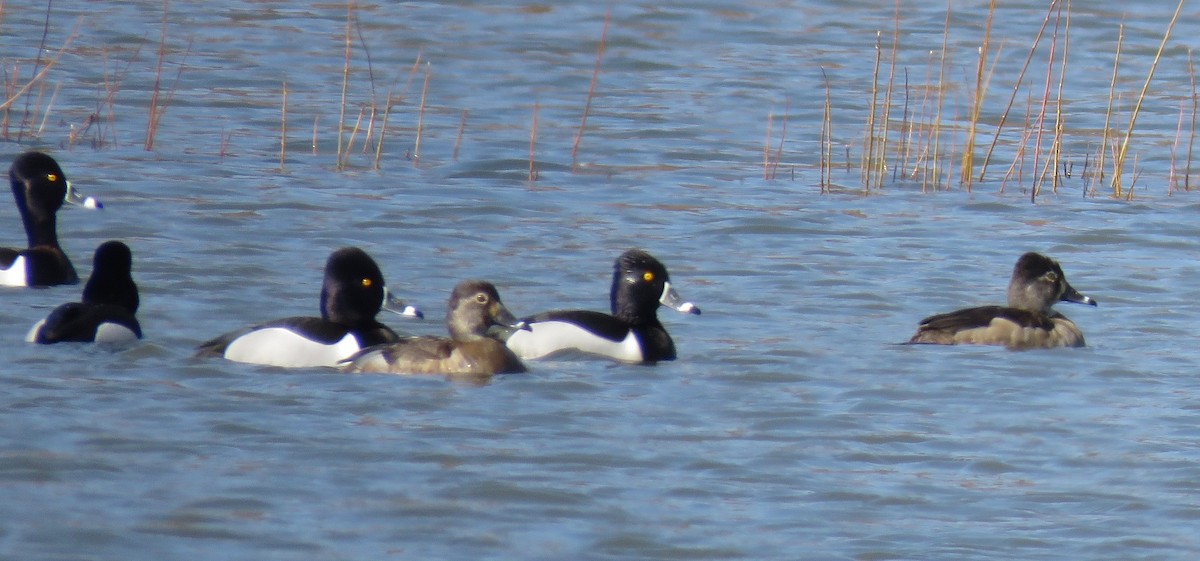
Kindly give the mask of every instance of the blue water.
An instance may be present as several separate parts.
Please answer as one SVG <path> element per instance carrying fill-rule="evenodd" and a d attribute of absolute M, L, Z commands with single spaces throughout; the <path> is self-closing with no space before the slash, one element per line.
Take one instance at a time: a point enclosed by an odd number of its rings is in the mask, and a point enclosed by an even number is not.
<path fill-rule="evenodd" d="M 1195 225 L 1199 206 L 1171 169 L 1181 105 L 1190 113 L 1194 7 L 1186 9 L 1163 56 L 1132 140 L 1125 186 L 1135 186 L 1131 202 L 1080 170 L 1100 145 L 1119 24 L 1126 26 L 1118 90 L 1121 134 L 1174 7 L 1141 1 L 1118 8 L 1073 7 L 1064 102 L 1063 154 L 1081 171 L 1031 201 L 1033 157 L 1007 182 L 1024 126 L 1005 130 L 985 181 L 959 186 L 956 150 L 941 159 L 936 192 L 912 166 L 864 196 L 859 169 L 874 72 L 876 30 L 889 58 L 894 4 L 803 1 L 614 5 L 594 97 L 577 157 L 572 156 L 608 6 L 586 3 L 387 3 L 356 6 L 343 146 L 362 112 L 393 98 L 377 170 L 378 120 L 364 152 L 365 124 L 340 167 L 337 153 L 347 7 L 320 3 L 170 3 L 161 87 L 164 108 L 152 151 L 144 148 L 165 6 L 159 2 L 53 2 L 42 65 L 75 33 L 46 78 L 11 106 L 0 161 L 34 147 L 52 152 L 76 186 L 106 202 L 106 210 L 62 212 L 59 235 L 82 276 L 101 241 L 121 238 L 133 248 L 146 341 L 126 348 L 21 344 L 27 328 L 57 304 L 78 298 L 80 286 L 2 291 L 0 338 L 0 558 L 11 559 L 1047 559 L 1195 559 L 1200 552 L 1200 420 L 1194 328 L 1200 321 Z M 435 318 L 457 280 L 488 278 L 518 315 L 553 308 L 606 309 L 611 260 L 628 247 L 644 247 L 667 264 L 675 286 L 705 315 L 662 314 L 681 359 L 650 367 L 574 359 L 533 363 L 531 373 L 473 386 L 441 379 L 273 369 L 191 357 L 195 344 L 230 329 L 274 317 L 316 313 L 321 271 L 330 250 L 360 245 L 378 260 L 391 287 Z M 1060 306 L 1087 334 L 1088 348 L 1017 353 L 992 347 L 902 347 L 922 316 L 1001 300 L 1013 261 L 1031 249 L 1059 258 L 1072 284 L 1100 307 Z M 981 115 L 980 145 L 989 142 L 1047 8 L 1040 3 L 1001 5 L 991 39 L 999 60 Z M 931 115 L 917 109 L 945 35 L 944 4 L 903 3 L 896 84 L 907 74 L 910 123 Z M 943 116 L 950 145 L 960 144 L 987 2 L 953 5 Z M 0 21 L 0 56 L 8 83 L 25 84 L 38 57 L 47 5 L 9 2 Z M 1049 43 L 1038 50 L 1009 119 L 1021 124 L 1042 99 Z M 820 136 L 827 76 L 833 115 L 833 193 L 821 194 Z M 22 238 L 16 210 L 0 204 L 0 242 L 16 246 Z M 384 319 L 401 332 L 441 335 L 442 322 Z M 776 179 L 764 179 L 763 160 L 770 120 L 772 160 L 783 136 Z M 529 180 L 530 137 L 536 115 L 535 179 Z M 279 160 L 287 83 L 286 154 Z"/>

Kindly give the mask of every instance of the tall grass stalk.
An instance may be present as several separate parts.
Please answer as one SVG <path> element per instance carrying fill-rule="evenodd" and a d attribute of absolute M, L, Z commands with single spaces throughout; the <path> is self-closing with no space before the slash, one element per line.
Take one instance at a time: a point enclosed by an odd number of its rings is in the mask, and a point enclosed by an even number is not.
<path fill-rule="evenodd" d="M 1162 40 L 1153 60 L 1145 81 L 1132 111 L 1125 135 L 1121 142 L 1120 149 L 1117 155 L 1112 183 L 1114 192 L 1119 196 L 1121 191 L 1121 179 L 1124 163 L 1137 119 L 1139 115 L 1141 106 L 1147 93 L 1156 69 L 1174 26 L 1178 19 L 1186 0 L 1180 0 L 1163 36 Z"/>
<path fill-rule="evenodd" d="M 596 58 L 592 75 L 579 128 L 573 142 L 572 151 L 572 171 L 576 168 L 579 147 L 585 130 L 587 120 L 593 100 L 604 51 L 606 47 L 606 38 L 612 14 L 612 8 L 611 5 L 606 13 L 597 50 Z"/>
<path fill-rule="evenodd" d="M 344 169 L 346 164 L 345 145 L 345 119 L 348 101 L 348 94 L 352 47 L 352 35 L 353 13 L 356 5 L 350 1 L 347 5 L 347 12 L 344 39 L 344 63 L 343 67 L 339 117 L 337 127 L 337 138 L 336 169 L 340 171 Z"/>
<path fill-rule="evenodd" d="M 1196 87 L 1196 77 L 1192 54 L 1192 49 L 1188 48 L 1188 58 L 1187 56 L 1189 79 L 1190 79 L 1191 117 L 1189 132 L 1189 139 L 1187 147 L 1184 181 L 1184 189 L 1190 191 L 1190 175 L 1193 151 L 1196 135 L 1197 114 L 1198 100 L 1199 100 Z"/>
<path fill-rule="evenodd" d="M 1098 181 L 1103 183 L 1104 179 L 1106 158 L 1109 147 L 1109 138 L 1116 95 L 1116 85 L 1119 72 L 1119 68 L 1124 36 L 1124 23 L 1119 25 L 1109 90 L 1104 122 L 1096 166 L 1098 173 Z M 1120 195 L 1114 192 L 1114 196 Z"/>
<path fill-rule="evenodd" d="M 284 171 L 286 166 L 287 130 L 287 107 L 288 89 L 286 79 L 282 84 L 281 116 L 280 139 L 280 171 Z"/>
<path fill-rule="evenodd" d="M 1025 75 L 1048 25 L 1057 4 L 1059 0 L 1052 0 L 1051 4 L 1047 11 L 1041 26 L 1035 38 L 1020 72 L 1019 72 L 1009 99 L 994 132 L 993 137 L 986 152 L 977 177 L 979 181 L 983 181 L 993 153 L 1007 120 L 1012 107 L 1024 81 Z"/>
<path fill-rule="evenodd" d="M 533 107 L 533 112 L 530 132 L 529 147 L 528 174 L 528 181 L 533 182 L 537 180 L 537 176 L 535 152 L 538 126 L 539 108 L 539 103 L 535 100 Z"/>
<path fill-rule="evenodd" d="M 900 26 L 900 1 L 896 0 L 894 15 L 894 24 L 889 66 L 889 72 L 884 100 L 884 107 L 882 119 L 883 132 L 881 136 L 880 155 L 876 173 L 877 182 L 876 189 L 882 189 L 886 170 L 890 128 L 890 121 L 898 53 Z"/>
<path fill-rule="evenodd" d="M 941 146 L 941 131 L 942 115 L 945 103 L 946 87 L 945 77 L 949 46 L 950 24 L 952 12 L 952 0 L 947 0 L 942 47 L 939 64 L 937 87 L 938 95 L 936 106 L 936 114 L 933 125 L 933 134 L 932 153 L 930 159 L 934 163 L 932 182 L 935 190 L 940 182 L 941 172 L 939 157 Z M 923 181 L 923 191 L 925 184 Z"/>
<path fill-rule="evenodd" d="M 421 144 L 424 128 L 424 115 L 426 107 L 428 89 L 431 77 L 431 64 L 426 61 L 426 69 L 422 89 L 418 110 L 418 118 L 416 134 L 412 156 L 414 166 L 419 165 Z"/>
<path fill-rule="evenodd" d="M 1041 166 L 1042 148 L 1046 112 L 1049 101 L 1059 32 L 1061 21 L 1062 3 L 1056 2 L 1057 9 L 1054 28 L 1051 36 L 1051 40 L 1042 95 L 1035 127 L 1035 140 L 1033 168 L 1034 177 L 1031 192 L 1031 202 L 1035 201 L 1044 180 L 1046 166 Z M 1047 156 L 1047 166 L 1051 163 L 1051 159 Z"/>
<path fill-rule="evenodd" d="M 874 48 L 875 54 L 871 85 L 869 108 L 867 118 L 867 125 L 863 142 L 863 150 L 860 163 L 861 173 L 861 181 L 864 187 L 864 191 L 869 193 L 873 181 L 872 174 L 874 169 L 875 145 L 876 136 L 875 132 L 878 98 L 879 72 L 882 58 L 881 45 L 881 33 L 877 30 Z"/>
<path fill-rule="evenodd" d="M 968 119 L 968 128 L 962 155 L 961 164 L 960 181 L 969 193 L 972 184 L 975 137 L 985 92 L 984 83 L 984 77 L 988 54 L 990 50 L 990 38 L 995 11 L 996 0 L 990 0 L 983 39 L 978 51 L 978 58 L 975 79 L 975 86 L 972 104 Z"/>

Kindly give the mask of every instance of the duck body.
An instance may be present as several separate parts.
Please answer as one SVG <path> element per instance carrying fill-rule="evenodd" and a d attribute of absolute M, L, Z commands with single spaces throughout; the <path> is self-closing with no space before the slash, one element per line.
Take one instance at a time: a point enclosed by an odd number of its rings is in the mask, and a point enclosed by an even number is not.
<path fill-rule="evenodd" d="M 523 319 L 526 329 L 505 331 L 500 336 L 508 347 L 523 359 L 537 359 L 568 353 L 579 353 L 632 363 L 647 363 L 677 359 L 675 343 L 657 316 L 657 308 L 662 305 L 684 313 L 700 314 L 700 309 L 690 302 L 685 301 L 672 286 L 665 266 L 645 251 L 633 249 L 625 252 L 615 261 L 610 296 L 611 314 L 584 310 L 559 310 L 540 313 Z"/>
<path fill-rule="evenodd" d="M 202 356 L 215 356 L 238 362 L 285 367 L 335 367 L 346 358 L 363 348 L 399 340 L 399 335 L 375 319 L 387 298 L 382 273 L 372 258 L 359 248 L 347 247 L 333 252 L 327 260 L 320 299 L 321 317 L 296 316 L 269 321 L 222 335 L 199 345 L 197 355 Z"/>
<path fill-rule="evenodd" d="M 93 261 L 93 271 L 84 289 L 81 302 L 74 302 L 61 305 L 32 327 L 26 337 L 26 341 L 42 344 L 69 342 L 119 343 L 143 338 L 141 327 L 135 315 L 139 306 L 138 289 L 131 276 L 132 259 L 130 250 L 123 242 L 109 240 L 97 248 Z"/>
<path fill-rule="evenodd" d="M 403 374 L 429 374 L 482 376 L 526 372 L 526 367 L 515 354 L 502 343 L 486 334 L 491 326 L 519 327 L 519 321 L 504 306 L 493 284 L 482 281 L 463 281 L 456 286 L 450 297 L 446 319 L 450 337 L 406 337 L 396 342 L 365 349 L 349 358 L 345 369 L 350 372 L 369 372 Z"/>
<path fill-rule="evenodd" d="M 1060 265 L 1051 259 L 1040 254 L 1031 252 L 1023 255 L 1014 267 L 1008 290 L 1008 305 L 973 307 L 928 317 L 922 320 L 909 343 L 1002 345 L 1014 349 L 1066 347 L 1083 347 L 1086 343 L 1082 332 L 1076 324 L 1064 315 L 1050 308 L 1056 303 L 1063 301 L 1097 306 L 1095 300 L 1076 291 L 1067 281 Z"/>

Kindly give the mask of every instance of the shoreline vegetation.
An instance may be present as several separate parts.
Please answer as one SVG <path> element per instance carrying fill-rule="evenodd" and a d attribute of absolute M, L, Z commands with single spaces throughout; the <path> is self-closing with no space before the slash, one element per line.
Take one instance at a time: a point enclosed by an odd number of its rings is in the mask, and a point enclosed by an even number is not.
<path fill-rule="evenodd" d="M 980 17 L 982 34 L 971 62 L 956 61 L 949 39 L 963 18 L 948 1 L 940 44 L 931 46 L 923 68 L 899 62 L 904 36 L 901 1 L 895 0 L 891 29 L 876 31 L 870 53 L 873 72 L 856 116 L 865 113 L 865 122 L 852 122 L 840 115 L 832 100 L 846 93 L 833 91 L 834 70 L 820 67 L 822 96 L 807 101 L 822 104 L 816 165 L 810 152 L 799 155 L 787 151 L 791 97 L 786 97 L 782 114 L 767 112 L 762 156 L 762 180 L 796 179 L 796 170 L 817 167 L 819 192 L 876 193 L 891 187 L 918 188 L 924 192 L 988 188 L 1000 193 L 1016 190 L 1032 200 L 1068 186 L 1088 197 L 1107 196 L 1129 200 L 1147 191 L 1139 162 L 1138 118 L 1185 1 L 1180 0 L 1172 18 L 1163 24 L 1161 42 L 1148 66 L 1137 67 L 1122 59 L 1126 24 L 1116 23 L 1103 128 L 1072 128 L 1064 94 L 1071 57 L 1071 0 L 1052 0 L 1024 50 L 992 39 L 992 22 L 1000 15 L 994 0 Z M 365 165 L 353 157 L 358 152 L 372 169 L 381 170 L 386 141 L 395 153 L 398 144 L 410 165 L 420 167 L 430 84 L 438 76 L 419 50 L 409 68 L 387 85 L 380 84 L 355 3 L 346 4 L 339 100 L 336 112 L 334 167 L 340 171 Z M 132 141 L 118 135 L 117 101 L 132 67 L 142 54 L 140 46 L 123 61 L 110 60 L 109 49 L 100 49 L 104 74 L 94 109 L 82 122 L 71 123 L 66 139 L 45 138 L 62 84 L 52 84 L 52 76 L 78 35 L 81 20 L 76 20 L 61 45 L 49 44 L 53 6 L 48 1 L 36 59 L 19 64 L 6 60 L 0 102 L 0 140 L 19 143 L 34 140 L 72 149 L 80 144 L 99 150 Z M 153 63 L 154 78 L 146 108 L 143 148 L 153 152 L 157 134 L 172 105 L 193 51 L 190 42 L 183 51 L 168 49 L 170 2 L 165 0 Z M 1186 50 L 1187 91 L 1177 85 L 1178 121 L 1170 143 L 1167 176 L 1152 181 L 1166 186 L 1166 194 L 1191 190 L 1198 103 L 1192 50 Z M 611 6 L 595 39 L 595 62 L 586 94 L 580 97 L 580 121 L 570 149 L 571 173 L 586 173 L 580 158 L 593 99 L 603 83 L 603 62 L 612 16 Z M 289 83 L 283 80 L 278 91 L 279 116 L 279 170 L 285 170 L 296 135 L 309 135 L 289 120 L 309 118 L 289 105 Z M 528 182 L 538 182 L 542 163 L 536 159 L 540 105 L 534 92 L 530 109 Z M 452 151 L 454 161 L 470 127 L 471 108 L 457 108 Z M 330 131 L 322 129 L 320 112 L 312 110 L 311 153 L 318 156 Z M 996 75 L 1000 60 L 1015 57 L 1015 50 L 1024 60 L 1015 76 Z M 399 129 L 391 118 L 398 105 L 411 109 L 416 121 Z M 233 133 L 222 126 L 218 155 L 225 159 Z M 1141 91 L 1126 91 L 1119 84 L 1136 75 Z M 6 6 L 0 2 L 0 28 Z M 969 80 L 955 79 L 965 71 Z"/>

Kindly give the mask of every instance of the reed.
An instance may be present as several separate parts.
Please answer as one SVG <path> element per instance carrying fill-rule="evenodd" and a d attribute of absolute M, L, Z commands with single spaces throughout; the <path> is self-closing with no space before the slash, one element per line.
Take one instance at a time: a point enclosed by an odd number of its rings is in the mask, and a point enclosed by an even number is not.
<path fill-rule="evenodd" d="M 528 170 L 528 181 L 533 182 L 537 180 L 538 175 L 535 162 L 537 132 L 538 128 L 539 107 L 539 103 L 535 100 L 532 113 L 532 120 L 530 132 L 529 147 Z"/>
<path fill-rule="evenodd" d="M 785 107 L 782 119 L 781 132 L 778 145 L 773 158 L 769 162 L 769 180 L 774 180 L 777 176 L 777 171 L 782 159 L 782 154 L 787 132 L 788 120 L 788 115 L 790 111 L 790 98 L 785 98 Z"/>
<path fill-rule="evenodd" d="M 574 139 L 572 149 L 572 170 L 576 170 L 579 147 L 585 130 L 588 117 L 594 96 L 602 60 L 606 45 L 606 38 L 612 14 L 612 7 L 610 6 L 605 16 L 597 50 L 596 58 L 579 128 Z"/>
<path fill-rule="evenodd" d="M 900 24 L 900 1 L 896 0 L 894 12 L 892 42 L 886 91 L 884 95 L 884 106 L 882 120 L 883 129 L 880 141 L 880 157 L 877 165 L 876 176 L 876 189 L 882 189 L 884 178 L 886 174 L 888 146 L 891 127 L 891 111 L 893 104 L 893 94 L 895 82 L 895 75 L 899 46 Z"/>
<path fill-rule="evenodd" d="M 148 112 L 147 130 L 144 142 L 144 150 L 151 152 L 158 127 L 159 120 L 162 114 L 159 109 L 163 64 L 165 59 L 167 30 L 167 18 L 169 10 L 169 0 L 163 0 L 163 12 L 161 24 L 160 40 L 154 82 Z"/>
<path fill-rule="evenodd" d="M 1124 163 L 1139 113 L 1160 59 L 1173 29 L 1185 4 L 1185 0 L 1180 0 L 1164 34 L 1146 77 L 1141 91 L 1135 103 L 1130 116 L 1129 124 L 1114 163 L 1115 167 L 1112 182 L 1114 192 L 1119 197 L 1121 190 L 1121 180 Z M 1132 196 L 1132 184 L 1130 188 Z"/>
<path fill-rule="evenodd" d="M 468 110 L 462 110 L 453 148 L 452 157 L 452 161 L 457 161 L 459 152 L 463 137 L 468 116 Z"/>
<path fill-rule="evenodd" d="M 1119 25 L 1109 90 L 1101 139 L 1097 159 L 1098 181 L 1103 183 L 1104 179 L 1106 158 L 1109 147 L 1109 138 L 1113 114 L 1114 102 L 1116 98 L 1116 85 L 1118 76 L 1124 36 L 1124 23 Z M 1114 196 L 1119 196 L 1119 193 L 1114 193 Z"/>
<path fill-rule="evenodd" d="M 426 69 L 418 109 L 418 117 L 416 135 L 412 155 L 412 159 L 414 167 L 419 166 L 421 144 L 424 128 L 424 119 L 428 90 L 431 77 L 431 67 L 430 63 L 426 62 Z"/>
<path fill-rule="evenodd" d="M 863 150 L 861 158 L 860 173 L 865 192 L 869 193 L 872 182 L 872 172 L 874 168 L 875 134 L 878 94 L 878 88 L 879 74 L 882 56 L 881 47 L 881 33 L 877 31 L 874 49 L 874 67 L 872 75 L 869 107 L 867 117 L 867 124 L 863 142 Z"/>
<path fill-rule="evenodd" d="M 1177 187 L 1178 180 L 1177 169 L 1177 155 L 1182 134 L 1185 111 L 1185 103 L 1181 100 L 1178 113 L 1177 126 L 1170 153 L 1170 160 L 1168 176 L 1168 195 L 1171 195 Z"/>
<path fill-rule="evenodd" d="M 1189 138 L 1187 147 L 1186 160 L 1184 179 L 1184 189 L 1190 191 L 1190 175 L 1193 151 L 1196 135 L 1197 114 L 1198 102 L 1200 98 L 1197 93 L 1195 69 L 1193 64 L 1192 49 L 1189 48 L 1187 52 L 1188 74 L 1189 72 L 1191 107 L 1191 119 L 1189 131 Z"/>
<path fill-rule="evenodd" d="M 773 136 L 772 132 L 774 116 L 773 112 L 769 112 L 767 121 L 766 134 L 763 145 L 763 180 L 766 181 L 770 179 L 770 158 L 771 144 Z"/>
<path fill-rule="evenodd" d="M 282 84 L 281 118 L 280 135 L 280 154 L 279 158 L 280 168 L 280 172 L 285 171 L 286 165 L 287 131 L 287 112 L 288 90 L 286 79 Z"/>
<path fill-rule="evenodd" d="M 967 132 L 961 162 L 960 181 L 968 192 L 970 191 L 973 174 L 974 141 L 985 94 L 984 77 L 988 54 L 990 50 L 990 39 L 995 11 L 996 0 L 990 0 L 987 18 L 985 23 L 983 40 L 978 50 L 978 57 L 975 78 L 975 86 L 971 109 L 967 121 Z"/>
<path fill-rule="evenodd" d="M 1040 28 L 1030 48 L 1025 61 L 1017 77 L 1008 101 L 994 132 L 993 137 L 986 152 L 977 177 L 979 181 L 983 181 L 993 153 L 1008 119 L 1012 107 L 1024 81 L 1024 77 L 1048 26 L 1058 0 L 1052 0 L 1050 7 L 1047 11 Z"/>
<path fill-rule="evenodd" d="M 832 131 L 831 90 L 828 75 L 823 66 L 821 70 L 824 86 L 824 97 L 821 136 L 819 144 L 820 156 L 819 155 L 820 177 L 819 187 L 822 194 L 830 192 L 831 188 L 832 153 Z"/>
<path fill-rule="evenodd" d="M 1041 161 L 1043 136 L 1045 131 L 1045 118 L 1050 96 L 1055 58 L 1057 53 L 1058 37 L 1060 27 L 1062 6 L 1061 2 L 1054 2 L 1057 7 L 1054 27 L 1052 32 L 1042 96 L 1040 101 L 1038 114 L 1035 124 L 1035 145 L 1033 155 L 1033 170 L 1034 176 L 1031 191 L 1031 202 L 1035 201 L 1045 177 L 1045 171 L 1053 162 L 1048 156 L 1044 165 Z"/>
<path fill-rule="evenodd" d="M 341 172 L 346 166 L 344 145 L 345 121 L 348 99 L 349 80 L 351 65 L 353 12 L 356 5 L 350 1 L 347 5 L 347 12 L 344 37 L 344 58 L 340 104 L 340 108 L 337 129 L 336 169 Z"/>

